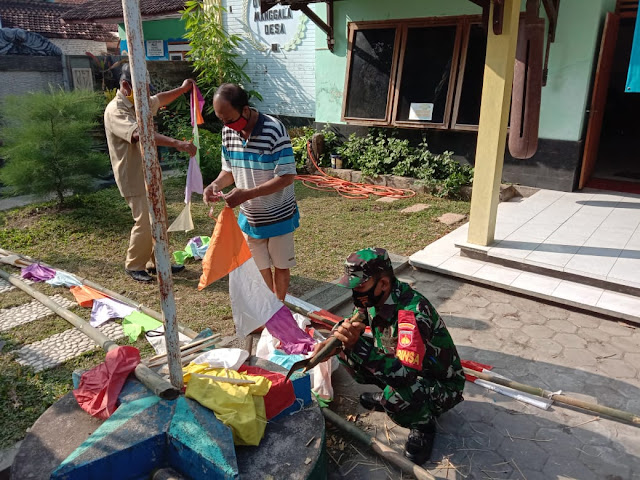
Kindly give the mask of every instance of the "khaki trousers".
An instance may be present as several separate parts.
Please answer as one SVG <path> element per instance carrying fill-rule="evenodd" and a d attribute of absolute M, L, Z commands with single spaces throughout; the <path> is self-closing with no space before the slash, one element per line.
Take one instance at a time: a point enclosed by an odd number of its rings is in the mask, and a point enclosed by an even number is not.
<path fill-rule="evenodd" d="M 129 270 L 140 271 L 149 268 L 155 267 L 154 247 L 154 243 L 151 230 L 151 224 L 146 195 L 124 197 L 131 210 L 134 222 L 130 235 L 129 246 L 125 263 L 125 268 Z"/>

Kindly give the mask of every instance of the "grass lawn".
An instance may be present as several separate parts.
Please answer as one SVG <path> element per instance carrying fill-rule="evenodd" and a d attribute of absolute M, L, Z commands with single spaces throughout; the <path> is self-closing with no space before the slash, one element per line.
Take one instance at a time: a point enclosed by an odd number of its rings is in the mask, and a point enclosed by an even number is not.
<path fill-rule="evenodd" d="M 292 270 L 290 294 L 300 296 L 323 283 L 333 281 L 342 273 L 344 260 L 349 253 L 363 247 L 379 246 L 401 255 L 412 254 L 452 230 L 434 219 L 446 212 L 468 214 L 469 203 L 422 195 L 392 203 L 382 203 L 371 200 L 346 200 L 336 194 L 314 191 L 296 181 L 296 193 L 301 214 L 301 227 L 294 233 L 298 266 Z M 89 195 L 70 198 L 66 209 L 59 211 L 51 204 L 35 205 L 0 213 L 0 247 L 36 258 L 54 266 L 80 275 L 158 311 L 160 307 L 157 286 L 137 283 L 124 274 L 123 265 L 132 220 L 127 206 L 115 187 Z M 14 362 L 11 351 L 72 327 L 67 322 L 54 315 L 1 333 L 0 342 L 6 342 L 0 354 L 0 449 L 8 446 L 24 437 L 25 432 L 48 406 L 72 389 L 71 374 L 74 369 L 91 367 L 104 360 L 104 353 L 99 351 L 77 358 L 55 369 L 37 373 Z M 229 302 L 227 281 L 223 278 L 200 293 L 196 289 L 200 274 L 199 262 L 187 263 L 187 270 L 174 277 L 178 321 L 198 331 L 208 327 L 223 334 L 232 334 L 234 330 Z M 207 215 L 209 208 L 196 201 L 192 206 L 195 231 L 170 234 L 170 251 L 182 250 L 190 237 L 211 234 L 214 223 Z M 173 221 L 184 206 L 184 178 L 173 178 L 164 182 L 169 221 Z M 15 290 L 0 295 L 0 309 L 21 305 L 32 300 L 26 293 Z M 426 203 L 431 207 L 419 213 L 403 214 L 399 211 L 415 203 Z M 68 290 L 40 284 L 38 290 L 49 295 L 59 293 L 71 299 Z M 143 339 L 135 343 L 144 357 L 153 351 Z M 89 309 L 77 308 L 72 310 L 85 319 L 89 318 Z M 6 271 L 17 272 L 13 267 L 3 266 Z"/>

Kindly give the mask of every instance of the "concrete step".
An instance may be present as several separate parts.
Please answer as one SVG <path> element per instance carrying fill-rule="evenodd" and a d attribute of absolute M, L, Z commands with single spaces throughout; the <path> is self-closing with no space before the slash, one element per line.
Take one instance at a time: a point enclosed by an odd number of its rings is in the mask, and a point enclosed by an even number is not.
<path fill-rule="evenodd" d="M 519 258 L 508 258 L 504 256 L 500 256 L 492 255 L 488 248 L 461 242 L 454 245 L 460 249 L 460 256 L 465 257 L 511 268 L 525 272 L 535 273 L 549 277 L 555 278 L 602 289 L 640 297 L 640 287 L 636 287 L 622 280 L 618 281 L 611 278 L 600 278 L 583 274 L 566 271 L 560 267 Z"/>

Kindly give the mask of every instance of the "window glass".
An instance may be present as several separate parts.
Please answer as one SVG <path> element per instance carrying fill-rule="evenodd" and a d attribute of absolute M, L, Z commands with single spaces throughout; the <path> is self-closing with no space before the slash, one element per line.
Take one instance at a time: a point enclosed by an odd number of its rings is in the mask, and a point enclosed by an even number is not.
<path fill-rule="evenodd" d="M 464 72 L 464 76 L 458 110 L 458 115 L 456 123 L 460 125 L 478 125 L 479 121 L 483 82 L 486 49 L 487 35 L 486 31 L 481 25 L 475 24 L 470 25 L 470 33 Z"/>
<path fill-rule="evenodd" d="M 386 119 L 387 103 L 392 66 L 396 31 L 396 27 L 391 28 L 356 30 L 354 35 L 345 116 L 355 118 Z"/>
<path fill-rule="evenodd" d="M 443 123 L 450 84 L 451 67 L 453 59 L 457 26 L 436 26 L 409 28 L 408 33 L 405 56 L 402 62 L 402 75 L 396 119 L 400 121 L 415 120 L 416 113 L 410 117 L 411 107 L 427 123 Z M 426 120 L 429 116 L 432 120 Z"/>

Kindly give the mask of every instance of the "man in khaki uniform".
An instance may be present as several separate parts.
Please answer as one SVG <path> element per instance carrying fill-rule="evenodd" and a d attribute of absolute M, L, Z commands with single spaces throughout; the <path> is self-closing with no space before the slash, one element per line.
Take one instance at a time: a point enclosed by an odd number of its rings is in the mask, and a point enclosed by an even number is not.
<path fill-rule="evenodd" d="M 122 69 L 119 89 L 114 99 L 107 105 L 104 115 L 105 130 L 112 167 L 119 190 L 131 209 L 134 222 L 131 232 L 125 264 L 125 272 L 135 280 L 148 283 L 154 279 L 148 273 L 155 273 L 155 262 L 150 217 L 147 202 L 143 163 L 139 141 L 139 135 L 135 112 L 132 83 L 129 64 L 125 64 Z M 194 81 L 187 78 L 181 87 L 149 97 L 153 116 L 157 113 L 158 109 L 175 101 L 180 95 L 190 92 Z M 196 155 L 197 147 L 191 142 L 177 140 L 155 132 L 156 145 L 172 147 L 182 152 L 188 152 L 190 156 Z M 173 265 L 172 273 L 182 270 L 184 266 Z"/>

